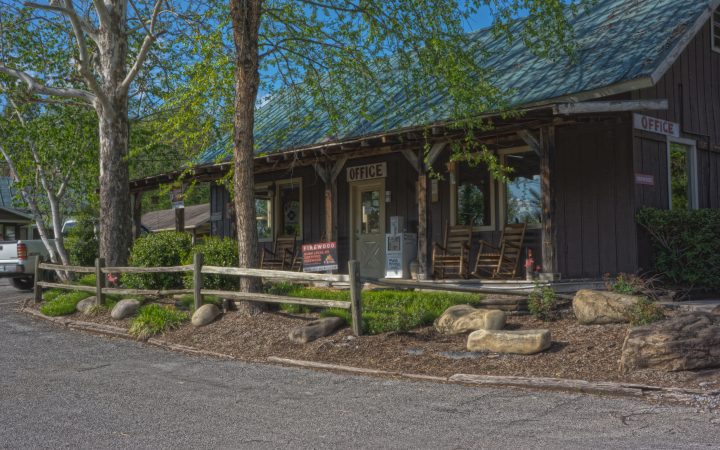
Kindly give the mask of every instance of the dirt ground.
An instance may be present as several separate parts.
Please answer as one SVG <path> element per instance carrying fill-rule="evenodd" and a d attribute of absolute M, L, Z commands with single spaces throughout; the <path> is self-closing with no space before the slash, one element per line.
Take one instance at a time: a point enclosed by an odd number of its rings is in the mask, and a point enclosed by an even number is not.
<path fill-rule="evenodd" d="M 449 376 L 457 373 L 499 375 L 552 377 L 593 381 L 612 381 L 713 390 L 720 389 L 720 370 L 668 373 L 646 370 L 628 374 L 620 374 L 618 366 L 627 325 L 602 325 L 586 326 L 578 324 L 569 310 L 557 321 L 543 322 L 529 316 L 508 316 L 507 329 L 533 329 L 546 328 L 551 331 L 553 345 L 548 351 L 531 356 L 467 352 L 465 347 L 467 335 L 448 336 L 438 333 L 430 326 L 405 333 L 387 333 L 383 335 L 355 337 L 347 327 L 336 334 L 304 345 L 292 343 L 287 336 L 291 329 L 317 317 L 313 314 L 292 314 L 273 312 L 252 316 L 230 311 L 208 327 L 196 328 L 187 323 L 180 328 L 166 333 L 163 338 L 169 342 L 231 355 L 242 360 L 263 361 L 270 356 L 313 361 L 408 373 L 439 376 Z M 90 317 L 77 313 L 72 318 L 124 327 L 129 327 L 129 320 L 113 321 L 108 314 Z"/>

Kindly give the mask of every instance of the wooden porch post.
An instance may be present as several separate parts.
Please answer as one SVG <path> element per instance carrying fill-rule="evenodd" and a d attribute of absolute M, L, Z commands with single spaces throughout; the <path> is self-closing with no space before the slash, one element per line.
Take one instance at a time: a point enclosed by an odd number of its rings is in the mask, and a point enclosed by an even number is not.
<path fill-rule="evenodd" d="M 557 251 L 555 215 L 555 187 L 553 170 L 555 165 L 555 155 L 556 151 L 555 136 L 555 126 L 549 126 L 541 130 L 541 179 L 542 223 L 541 235 L 542 239 L 542 270 L 546 277 L 552 279 L 559 277 L 558 270 L 556 249 Z"/>
<path fill-rule="evenodd" d="M 180 232 L 184 232 L 185 230 L 185 221 L 184 208 L 178 208 L 176 209 L 175 210 L 175 223 L 176 231 Z"/>
<path fill-rule="evenodd" d="M 418 273 L 418 278 L 426 279 L 428 275 L 427 253 L 428 245 L 427 233 L 428 229 L 427 224 L 428 220 L 427 201 L 427 176 L 425 172 L 421 170 L 416 185 L 416 199 L 418 211 Z"/>
<path fill-rule="evenodd" d="M 140 238 L 142 228 L 141 224 L 142 210 L 142 200 L 143 192 L 136 192 L 133 196 L 133 238 L 136 239 Z"/>
<path fill-rule="evenodd" d="M 324 193 L 325 199 L 325 233 L 327 241 L 336 241 L 337 237 L 338 212 L 337 186 L 337 179 L 348 158 L 344 157 L 325 165 L 315 164 L 314 167 L 316 172 L 323 182 L 325 187 Z"/>

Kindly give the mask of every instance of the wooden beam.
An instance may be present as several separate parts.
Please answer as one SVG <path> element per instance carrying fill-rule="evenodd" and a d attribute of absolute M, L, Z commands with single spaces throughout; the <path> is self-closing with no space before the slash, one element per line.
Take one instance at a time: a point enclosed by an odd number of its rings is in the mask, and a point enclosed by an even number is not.
<path fill-rule="evenodd" d="M 640 111 L 657 111 L 666 110 L 670 107 L 667 99 L 655 99 L 653 100 L 629 100 L 607 101 L 595 101 L 571 103 L 565 103 L 554 105 L 553 110 L 555 115 L 565 115 L 595 113 L 621 112 Z"/>
<path fill-rule="evenodd" d="M 184 232 L 185 230 L 185 221 L 184 208 L 176 208 L 175 211 L 175 225 L 176 231 L 180 232 Z"/>
<path fill-rule="evenodd" d="M 447 145 L 446 141 L 441 143 L 437 143 L 432 146 L 427 155 L 425 163 L 427 167 L 432 166 L 440 155 Z"/>
<path fill-rule="evenodd" d="M 542 147 L 540 140 L 535 137 L 529 130 L 518 130 L 517 134 L 536 154 L 541 155 L 542 151 L 541 147 Z"/>
<path fill-rule="evenodd" d="M 555 186 L 554 173 L 556 146 L 555 141 L 555 126 L 550 126 L 541 130 L 542 153 L 541 151 L 541 195 L 542 217 L 541 239 L 542 245 L 542 272 L 548 274 L 552 274 L 553 280 L 558 271 L 557 258 L 556 226 L 555 221 Z"/>
<path fill-rule="evenodd" d="M 421 164 L 420 159 L 415 151 L 408 149 L 402 149 L 401 152 L 411 165 L 416 171 L 416 172 L 420 172 L 421 168 Z"/>

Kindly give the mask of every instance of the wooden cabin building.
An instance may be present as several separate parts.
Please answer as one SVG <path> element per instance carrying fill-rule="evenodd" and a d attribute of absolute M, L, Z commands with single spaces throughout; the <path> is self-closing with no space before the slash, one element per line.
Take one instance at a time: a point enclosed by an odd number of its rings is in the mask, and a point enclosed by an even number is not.
<path fill-rule="evenodd" d="M 498 242 L 504 223 L 527 223 L 526 248 L 532 249 L 537 265 L 548 278 L 597 279 L 607 274 L 650 269 L 650 247 L 634 216 L 642 207 L 671 208 L 720 208 L 720 0 L 608 0 L 597 4 L 573 20 L 577 44 L 575 60 L 549 61 L 538 58 L 517 42 L 491 56 L 498 86 L 514 93 L 510 103 L 523 114 L 513 119 L 489 114 L 495 128 L 477 135 L 477 139 L 498 155 L 502 163 L 514 169 L 507 183 L 494 180 L 485 167 L 450 161 L 452 143 L 464 136 L 441 120 L 419 123 L 391 116 L 349 130 L 328 140 L 322 124 L 313 124 L 280 140 L 258 136 L 258 155 L 255 161 L 259 240 L 269 246 L 276 234 L 296 233 L 301 242 L 337 241 L 340 268 L 346 268 L 348 259 L 359 259 L 362 274 L 381 277 L 384 269 L 384 238 L 392 216 L 404 217 L 404 230 L 417 234 L 419 272 L 430 275 L 432 243 L 441 241 L 446 224 L 473 224 L 473 241 Z M 211 235 L 234 236 L 232 200 L 224 186 L 213 183 L 210 196 Z M 218 154 L 210 151 L 192 172 L 198 180 L 212 182 L 232 170 L 232 162 L 218 161 Z M 281 103 L 271 100 L 256 112 L 261 129 L 287 126 Z M 180 171 L 133 181 L 130 190 L 137 195 L 178 178 Z M 430 167 L 443 177 L 429 177 Z"/>

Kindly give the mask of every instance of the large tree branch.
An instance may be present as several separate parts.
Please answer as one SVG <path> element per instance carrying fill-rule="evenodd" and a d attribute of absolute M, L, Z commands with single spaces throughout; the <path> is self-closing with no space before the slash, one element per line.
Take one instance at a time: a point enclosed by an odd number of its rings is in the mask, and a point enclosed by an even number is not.
<path fill-rule="evenodd" d="M 147 32 L 135 61 L 135 62 L 124 79 L 120 86 L 120 92 L 128 92 L 130 85 L 141 69 L 153 44 L 162 33 L 163 32 L 155 33 L 155 27 L 158 16 L 161 10 L 162 0 L 156 0 L 151 17 L 149 20 L 149 24 L 145 25 Z"/>
<path fill-rule="evenodd" d="M 25 83 L 30 90 L 36 94 L 54 96 L 64 98 L 73 98 L 80 99 L 94 106 L 97 98 L 93 93 L 81 89 L 71 88 L 57 88 L 44 85 L 26 72 L 11 68 L 6 66 L 0 62 L 0 72 L 13 77 Z"/>
<path fill-rule="evenodd" d="M 111 21 L 110 15 L 105 5 L 102 0 L 93 0 L 94 5 L 98 16 L 101 27 L 107 27 Z"/>
<path fill-rule="evenodd" d="M 32 2 L 25 2 L 25 5 L 32 8 L 40 9 L 59 13 L 67 17 L 72 20 L 76 20 L 80 25 L 83 31 L 90 36 L 96 43 L 98 39 L 98 30 L 88 21 L 78 16 L 74 8 L 70 8 L 59 6 L 56 4 L 52 3 L 48 5 L 40 4 Z"/>

